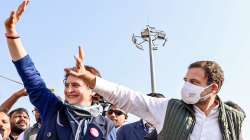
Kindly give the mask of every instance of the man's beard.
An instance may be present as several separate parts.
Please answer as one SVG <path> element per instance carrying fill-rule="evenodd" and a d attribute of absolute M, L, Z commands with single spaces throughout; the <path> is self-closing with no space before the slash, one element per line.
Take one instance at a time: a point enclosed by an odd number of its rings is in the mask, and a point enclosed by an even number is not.
<path fill-rule="evenodd" d="M 18 126 L 14 126 L 13 128 L 12 126 L 11 132 L 13 132 L 17 134 L 21 134 L 24 130 L 25 132 L 25 129 L 17 127 Z"/>

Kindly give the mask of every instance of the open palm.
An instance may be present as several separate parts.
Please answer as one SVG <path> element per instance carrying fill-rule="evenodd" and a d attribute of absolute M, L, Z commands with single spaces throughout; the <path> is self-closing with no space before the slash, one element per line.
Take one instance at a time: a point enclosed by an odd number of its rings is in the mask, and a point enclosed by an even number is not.
<path fill-rule="evenodd" d="M 9 17 L 5 22 L 6 31 L 9 32 L 15 32 L 17 22 L 18 22 L 25 10 L 29 2 L 29 0 L 24 0 L 19 6 L 17 10 L 18 11 L 12 11 Z"/>

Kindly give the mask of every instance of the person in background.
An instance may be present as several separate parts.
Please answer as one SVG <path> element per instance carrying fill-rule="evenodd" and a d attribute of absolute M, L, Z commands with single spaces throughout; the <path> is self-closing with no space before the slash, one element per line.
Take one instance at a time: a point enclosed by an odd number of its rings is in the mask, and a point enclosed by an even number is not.
<path fill-rule="evenodd" d="M 11 125 L 11 130 L 10 139 L 15 140 L 19 137 L 19 135 L 29 127 L 29 117 L 28 112 L 26 109 L 22 108 L 17 108 L 9 113 Z M 26 89 L 22 89 L 14 93 L 6 100 L 0 105 L 0 111 L 3 112 L 8 113 L 11 109 L 14 104 L 21 98 L 27 96 L 27 94 Z"/>
<path fill-rule="evenodd" d="M 25 130 L 29 128 L 30 119 L 29 116 L 28 111 L 24 108 L 19 108 L 12 110 L 9 114 L 11 127 L 11 131 L 10 138 L 13 140 L 17 140 L 20 134 L 25 131 Z"/>
<path fill-rule="evenodd" d="M 41 117 L 39 112 L 35 107 L 33 111 L 32 111 L 35 116 L 36 122 L 33 126 L 30 127 L 19 135 L 18 140 L 36 140 L 38 134 L 42 124 L 41 119 Z"/>
<path fill-rule="evenodd" d="M 112 120 L 115 125 L 115 126 L 117 130 L 126 122 L 128 118 L 128 114 L 124 111 L 119 108 L 118 108 L 114 106 L 112 104 L 110 108 L 107 112 L 107 117 L 111 120 Z"/>
<path fill-rule="evenodd" d="M 9 117 L 5 112 L 1 111 L 0 112 L 0 139 L 5 140 L 11 140 L 10 137 L 11 129 Z"/>
<path fill-rule="evenodd" d="M 140 120 L 133 123 L 123 125 L 117 132 L 117 140 L 144 140 L 145 138 L 145 137 L 149 140 L 156 140 L 157 138 L 157 133 L 155 127 L 150 123 L 145 120 L 141 119 Z M 146 95 L 157 98 L 164 98 L 166 97 L 162 94 L 158 93 L 151 93 Z"/>

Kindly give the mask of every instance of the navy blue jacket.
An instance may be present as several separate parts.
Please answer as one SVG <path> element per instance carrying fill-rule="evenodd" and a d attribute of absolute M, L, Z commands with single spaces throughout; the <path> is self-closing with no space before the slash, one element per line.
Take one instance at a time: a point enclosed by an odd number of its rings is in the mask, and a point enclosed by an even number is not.
<path fill-rule="evenodd" d="M 36 140 L 72 140 L 72 129 L 68 120 L 65 112 L 66 108 L 65 104 L 61 101 L 47 88 L 45 83 L 36 69 L 32 61 L 28 55 L 23 58 L 15 62 L 14 63 L 19 74 L 29 95 L 30 100 L 33 105 L 37 108 L 40 113 L 41 117 L 43 123 Z M 115 128 L 111 121 L 101 116 L 97 117 L 93 117 L 87 127 L 86 134 L 83 139 L 86 140 L 98 140 L 105 139 L 112 140 L 116 139 Z M 98 137 L 94 137 L 91 133 L 90 129 L 92 130 L 94 129 L 95 135 L 97 130 Z"/>
<path fill-rule="evenodd" d="M 127 124 L 118 129 L 117 134 L 117 140 L 144 140 L 144 137 L 148 134 L 144 129 L 143 121 L 141 120 L 138 121 L 133 123 Z"/>

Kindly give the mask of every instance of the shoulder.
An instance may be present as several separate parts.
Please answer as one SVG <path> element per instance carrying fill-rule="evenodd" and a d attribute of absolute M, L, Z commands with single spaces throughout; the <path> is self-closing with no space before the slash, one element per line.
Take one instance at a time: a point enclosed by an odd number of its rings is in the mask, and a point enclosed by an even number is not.
<path fill-rule="evenodd" d="M 184 104 L 184 102 L 182 100 L 173 98 L 168 101 L 174 103 Z"/>
<path fill-rule="evenodd" d="M 179 99 L 170 99 L 168 103 L 168 108 L 179 106 L 189 106 L 181 100 Z"/>
<path fill-rule="evenodd" d="M 224 104 L 224 106 L 226 113 L 227 113 L 231 114 L 235 116 L 235 115 L 241 118 L 242 119 L 246 118 L 245 117 L 245 113 L 234 108 L 226 104 Z"/>
<path fill-rule="evenodd" d="M 121 128 L 120 127 L 118 131 L 126 131 L 131 130 L 136 128 L 134 127 L 141 126 L 142 126 L 141 121 L 138 121 L 131 123 L 123 125 Z"/>

